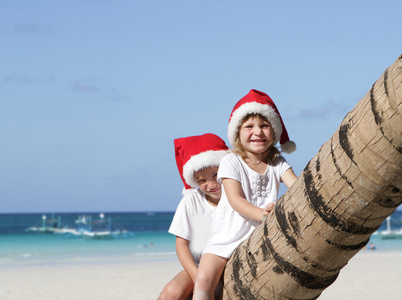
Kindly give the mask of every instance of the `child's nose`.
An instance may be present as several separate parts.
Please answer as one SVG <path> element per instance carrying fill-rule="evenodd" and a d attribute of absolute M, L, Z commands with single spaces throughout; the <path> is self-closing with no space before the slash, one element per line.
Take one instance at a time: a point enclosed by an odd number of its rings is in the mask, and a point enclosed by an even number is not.
<path fill-rule="evenodd" d="M 216 187 L 218 183 L 215 181 L 209 181 L 208 184 L 208 189 L 211 190 L 215 188 L 216 188 Z"/>
<path fill-rule="evenodd" d="M 255 127 L 254 129 L 254 133 L 257 134 L 261 134 L 262 130 L 263 129 L 259 127 Z"/>

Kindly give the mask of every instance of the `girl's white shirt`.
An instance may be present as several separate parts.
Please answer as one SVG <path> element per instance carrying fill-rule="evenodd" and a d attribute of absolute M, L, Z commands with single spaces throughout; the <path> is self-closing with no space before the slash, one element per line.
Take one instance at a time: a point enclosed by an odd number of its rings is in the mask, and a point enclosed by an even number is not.
<path fill-rule="evenodd" d="M 278 157 L 274 164 L 269 164 L 264 174 L 260 174 L 251 169 L 238 154 L 231 153 L 222 158 L 218 173 L 218 182 L 222 183 L 222 179 L 227 178 L 233 179 L 239 181 L 241 185 L 247 201 L 258 207 L 263 208 L 269 203 L 273 203 L 277 201 L 281 176 L 291 167 L 282 156 Z M 204 253 L 211 253 L 228 259 L 236 247 L 243 241 L 248 238 L 251 233 L 261 222 L 246 218 L 241 215 L 231 207 L 223 187 L 221 199 L 216 210 L 209 238 L 204 248 Z"/>
<path fill-rule="evenodd" d="M 178 206 L 169 229 L 169 233 L 187 240 L 190 242 L 190 249 L 194 259 L 197 264 L 198 265 L 205 243 L 209 235 L 213 216 L 216 210 L 216 207 L 212 206 L 207 200 L 204 193 L 203 194 L 199 188 L 187 191 Z"/>

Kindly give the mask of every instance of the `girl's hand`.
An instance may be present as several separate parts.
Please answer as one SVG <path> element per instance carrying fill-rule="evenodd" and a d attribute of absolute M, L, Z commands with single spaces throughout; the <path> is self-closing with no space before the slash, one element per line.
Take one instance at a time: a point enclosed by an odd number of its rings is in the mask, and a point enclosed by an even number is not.
<path fill-rule="evenodd" d="M 266 205 L 262 212 L 263 217 L 262 220 L 265 220 L 266 216 L 274 209 L 275 205 L 274 203 L 270 203 Z"/>

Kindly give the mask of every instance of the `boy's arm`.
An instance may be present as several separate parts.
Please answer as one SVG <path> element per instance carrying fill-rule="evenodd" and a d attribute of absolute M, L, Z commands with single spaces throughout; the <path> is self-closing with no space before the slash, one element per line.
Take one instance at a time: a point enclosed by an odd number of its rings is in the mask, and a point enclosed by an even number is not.
<path fill-rule="evenodd" d="M 188 240 L 182 238 L 177 236 L 176 239 L 176 252 L 179 259 L 184 269 L 189 275 L 193 281 L 194 282 L 195 282 L 197 270 L 197 267 L 195 263 L 189 247 L 190 243 Z"/>
<path fill-rule="evenodd" d="M 222 181 L 228 200 L 233 209 L 243 216 L 254 220 L 261 221 L 266 214 L 263 209 L 255 206 L 246 200 L 240 182 L 234 179 L 224 178 Z"/>

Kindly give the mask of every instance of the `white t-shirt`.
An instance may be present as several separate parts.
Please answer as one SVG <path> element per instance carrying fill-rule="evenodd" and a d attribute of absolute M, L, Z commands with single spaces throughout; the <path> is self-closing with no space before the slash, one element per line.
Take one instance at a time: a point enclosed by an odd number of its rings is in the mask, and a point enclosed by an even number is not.
<path fill-rule="evenodd" d="M 212 206 L 207 200 L 204 193 L 203 194 L 199 188 L 187 191 L 178 206 L 168 232 L 172 234 L 187 240 L 190 242 L 190 249 L 196 263 L 198 264 L 206 241 L 209 235 L 213 216 L 216 209 L 216 207 Z"/>
<path fill-rule="evenodd" d="M 240 182 L 247 201 L 258 207 L 263 208 L 269 203 L 277 201 L 281 175 L 291 167 L 282 156 L 278 157 L 274 164 L 270 164 L 264 174 L 260 174 L 251 169 L 238 154 L 231 153 L 222 158 L 218 173 L 218 182 L 222 183 L 222 179 L 227 178 L 233 179 Z M 239 244 L 246 239 L 261 222 L 245 218 L 232 208 L 228 201 L 224 188 L 223 187 L 221 199 L 216 210 L 209 238 L 204 249 L 204 253 L 211 253 L 222 257 L 229 258 L 232 253 Z"/>

